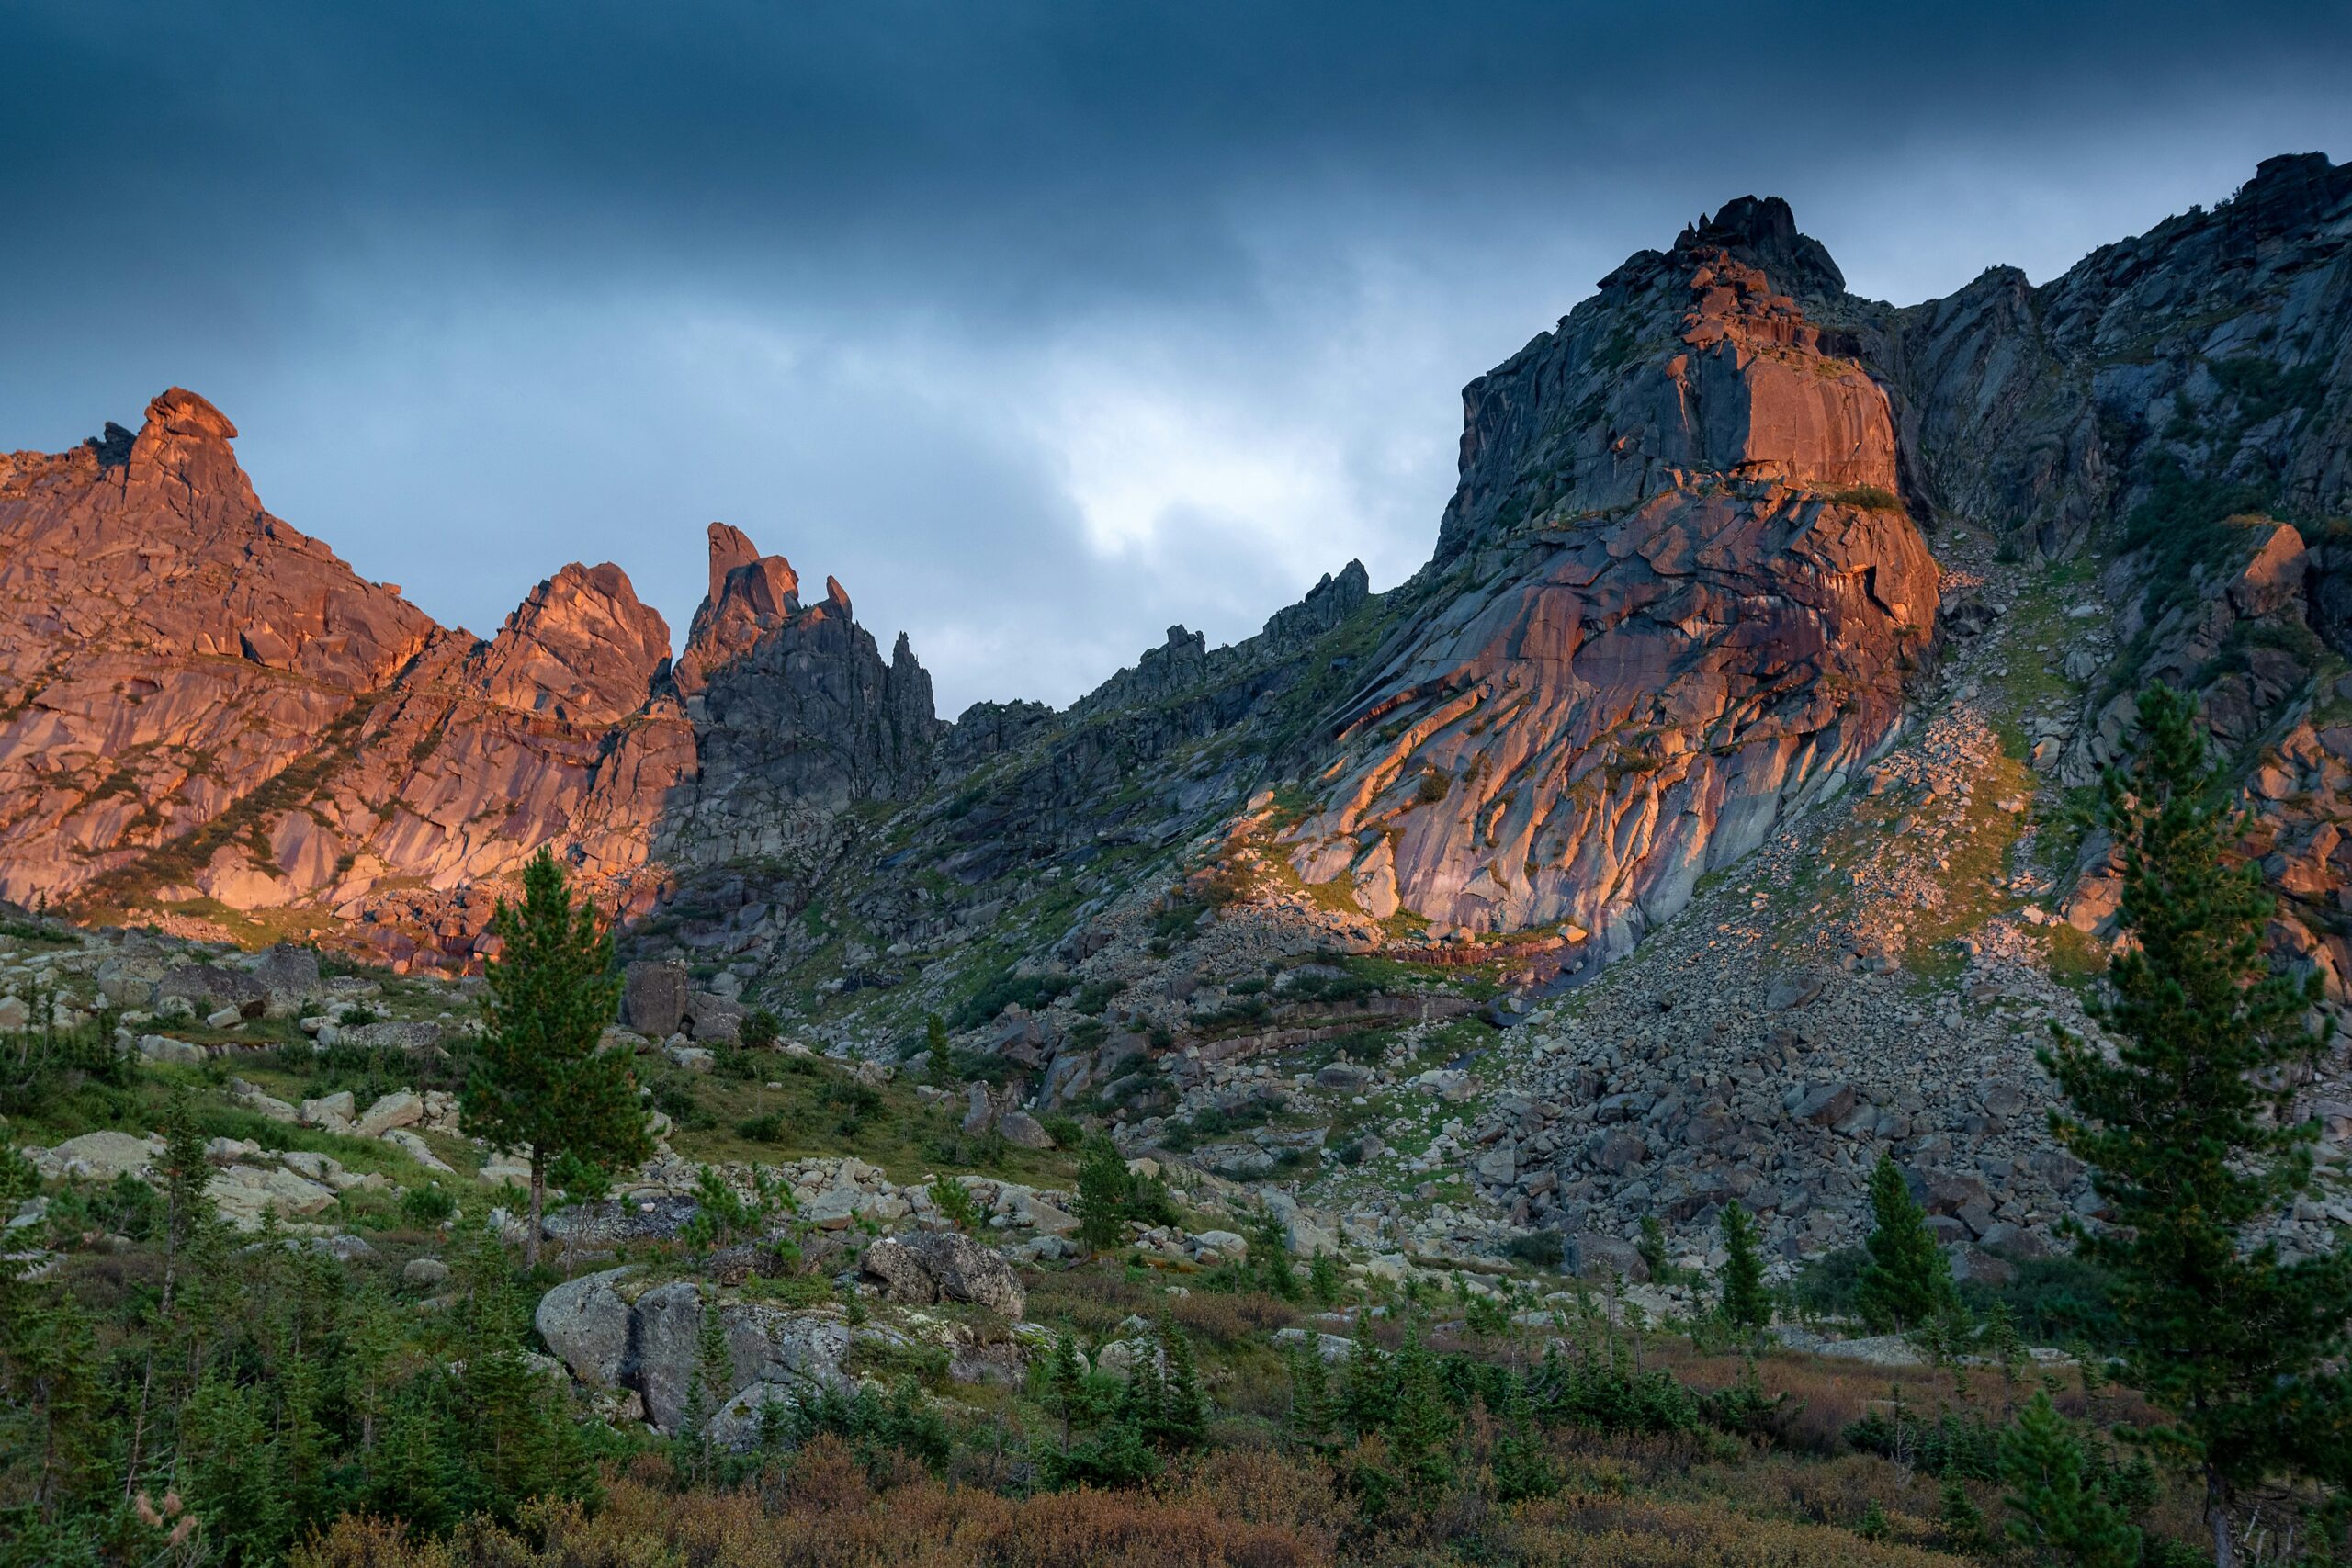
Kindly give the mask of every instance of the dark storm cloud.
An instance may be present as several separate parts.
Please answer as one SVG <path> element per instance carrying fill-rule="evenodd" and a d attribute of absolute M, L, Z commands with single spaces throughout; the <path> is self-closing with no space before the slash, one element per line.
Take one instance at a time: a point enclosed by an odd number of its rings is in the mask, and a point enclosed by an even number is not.
<path fill-rule="evenodd" d="M 2087 248 L 2227 192 L 2270 152 L 2346 149 L 2352 15 L 2344 5 L 1861 6 L 1331 5 L 135 6 L 0 5 L 0 444 L 61 447 L 174 381 L 203 389 L 242 423 L 243 457 L 270 505 L 443 616 L 487 632 L 534 581 L 568 558 L 616 558 L 676 623 L 700 592 L 699 524 L 724 515 L 811 573 L 842 575 L 879 635 L 908 626 L 951 707 L 977 695 L 1072 695 L 1181 619 L 1232 637 L 1353 553 L 1391 582 L 1422 558 L 1449 482 L 1460 386 L 1567 309 L 1613 263 L 1734 194 L 1783 193 L 1862 290 L 1905 299 L 1951 288 L 1997 259 L 2045 278 Z"/>

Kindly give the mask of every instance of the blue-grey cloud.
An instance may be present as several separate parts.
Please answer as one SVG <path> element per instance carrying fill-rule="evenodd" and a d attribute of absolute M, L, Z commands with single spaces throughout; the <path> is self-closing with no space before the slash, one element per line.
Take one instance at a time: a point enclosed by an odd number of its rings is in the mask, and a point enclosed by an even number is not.
<path fill-rule="evenodd" d="M 488 632 L 536 579 L 570 558 L 615 558 L 681 626 L 699 592 L 701 523 L 724 516 L 812 573 L 840 575 L 879 635 L 910 628 L 950 709 L 977 695 L 1070 697 L 1181 620 L 1234 637 L 1352 554 L 1390 583 L 1423 558 L 1451 479 L 1460 386 L 1565 311 L 1614 263 L 1732 195 L 1784 194 L 1862 291 L 1904 300 L 1950 289 L 1996 260 L 2046 278 L 2094 245 L 2227 193 L 2267 153 L 2352 145 L 2352 9 L 2343 5 L 1620 6 L 1327 4 L 611 4 L 153 6 L 104 0 L 0 6 L 0 445 L 62 447 L 176 381 L 227 409 L 266 502 L 444 618 Z"/>

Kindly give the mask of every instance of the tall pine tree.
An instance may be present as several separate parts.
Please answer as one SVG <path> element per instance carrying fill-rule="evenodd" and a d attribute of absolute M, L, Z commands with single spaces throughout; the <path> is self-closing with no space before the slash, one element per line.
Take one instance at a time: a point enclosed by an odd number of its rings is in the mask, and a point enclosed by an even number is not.
<path fill-rule="evenodd" d="M 1446 1397 L 1439 1360 L 1422 1343 L 1419 1324 L 1410 1327 L 1394 1363 L 1395 1400 L 1385 1430 L 1391 1470 L 1398 1485 L 1423 1512 L 1430 1509 L 1455 1477 L 1453 1444 L 1457 1429 L 1457 1415 Z"/>
<path fill-rule="evenodd" d="M 2242 824 L 2221 795 L 2190 698 L 2158 685 L 2141 697 L 2135 754 L 2104 779 L 2098 814 L 2124 860 L 2119 923 L 2130 944 L 2108 973 L 2114 1000 L 2098 1014 L 2117 1050 L 2061 1032 L 2042 1058 L 2070 1101 L 2051 1122 L 2057 1138 L 2091 1168 L 2107 1223 L 2077 1233 L 2081 1253 L 2115 1273 L 2117 1312 L 2127 1333 L 2126 1377 L 2173 1420 L 2165 1436 L 2201 1470 L 2217 1564 L 2235 1562 L 2233 1512 L 2244 1491 L 2282 1472 L 2352 1480 L 2352 1379 L 2346 1379 L 2346 1301 L 2352 1301 L 2352 1253 L 2341 1247 L 2289 1263 L 2261 1229 L 2312 1187 L 2314 1124 L 2296 1114 L 2292 1068 L 2315 1059 L 2328 1038 L 2304 1022 L 2317 990 L 2272 970 L 2261 948 L 2273 901 L 2230 848 Z"/>
<path fill-rule="evenodd" d="M 586 898 L 574 905 L 560 863 L 545 848 L 526 866 L 521 905 L 497 904 L 491 925 L 502 949 L 486 968 L 488 995 L 482 1005 L 486 1032 L 473 1051 L 460 1100 L 467 1131 L 503 1149 L 530 1151 L 530 1215 L 525 1244 L 526 1266 L 537 1264 L 548 1169 L 565 1157 L 606 1173 L 638 1163 L 652 1152 L 628 1052 L 599 1048 L 603 1031 L 616 1017 L 623 984 L 614 966 L 613 942 Z"/>

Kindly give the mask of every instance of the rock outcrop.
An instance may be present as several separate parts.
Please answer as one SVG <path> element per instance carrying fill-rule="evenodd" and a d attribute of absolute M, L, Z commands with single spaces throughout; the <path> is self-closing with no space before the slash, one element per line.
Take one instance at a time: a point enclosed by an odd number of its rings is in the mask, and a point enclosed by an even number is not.
<path fill-rule="evenodd" d="M 2228 203 L 2170 219 L 2145 234 L 2101 248 L 2040 289 L 2015 268 L 1995 267 L 1952 297 L 1898 310 L 1852 300 L 1840 307 L 1894 392 L 1907 473 L 1935 511 L 2018 532 L 2026 547 L 2053 555 L 2083 546 L 2098 529 L 2122 524 L 2143 544 L 2203 532 L 2231 513 L 2267 508 L 2302 518 L 2343 515 L 2352 499 L 2352 170 L 2315 153 L 2267 159 Z"/>
<path fill-rule="evenodd" d="M 1637 254 L 1566 321 L 1467 390 L 1462 482 L 1442 527 L 1430 612 L 1390 637 L 1367 682 L 1333 724 L 1337 751 L 1316 785 L 1320 807 L 1290 831 L 1295 866 L 1310 885 L 1346 878 L 1365 912 L 1383 919 L 1404 908 L 1442 924 L 1487 931 L 1565 921 L 1622 951 L 1647 926 L 1680 908 L 1699 876 L 1749 852 L 1792 805 L 1835 785 L 1888 739 L 1901 717 L 1905 680 L 1928 656 L 1939 595 L 1937 567 L 1897 497 L 1896 440 L 1886 396 L 1868 372 L 1746 255 L 1787 259 L 1810 288 L 1838 286 L 1825 253 L 1795 232 L 1783 203 L 1747 201 L 1683 236 L 1670 254 Z"/>
<path fill-rule="evenodd" d="M 748 774 L 825 809 L 920 781 L 935 735 L 927 678 L 903 642 L 885 667 L 840 592 L 803 611 L 790 568 L 719 525 L 712 532 L 713 591 L 673 682 L 668 628 L 615 565 L 569 566 L 537 586 L 490 641 L 439 626 L 390 586 L 364 581 L 323 547 L 265 512 L 231 449 L 235 426 L 197 394 L 175 389 L 156 399 L 135 437 L 117 427 L 72 453 L 0 457 L 0 897 L 119 914 L 209 902 L 238 910 L 303 905 L 395 961 L 462 964 L 471 959 L 492 902 L 476 893 L 552 845 L 609 905 L 631 914 L 649 908 L 668 874 L 652 857 L 694 810 L 702 767 L 694 716 L 713 705 L 714 795 L 725 796 Z"/>

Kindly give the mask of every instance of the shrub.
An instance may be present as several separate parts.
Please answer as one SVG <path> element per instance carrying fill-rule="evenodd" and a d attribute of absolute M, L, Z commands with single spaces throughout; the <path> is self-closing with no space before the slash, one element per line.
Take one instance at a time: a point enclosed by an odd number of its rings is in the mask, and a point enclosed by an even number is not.
<path fill-rule="evenodd" d="M 780 1023 L 775 1013 L 764 1007 L 757 1007 L 745 1016 L 741 1025 L 740 1037 L 742 1046 L 752 1050 L 765 1050 L 775 1046 L 780 1035 Z"/>
<path fill-rule="evenodd" d="M 739 1135 L 750 1141 L 763 1143 L 775 1143 L 780 1141 L 784 1131 L 784 1120 L 777 1112 L 766 1112 L 738 1122 L 736 1130 Z"/>
<path fill-rule="evenodd" d="M 1556 1269 L 1561 1266 L 1565 1251 L 1563 1235 L 1555 1231 L 1538 1231 L 1513 1236 L 1503 1247 L 1504 1256 L 1529 1268 Z"/>
<path fill-rule="evenodd" d="M 1072 982 L 1068 976 L 1019 976 L 1007 970 L 989 978 L 956 1011 L 952 1021 L 956 1030 L 975 1028 L 992 1021 L 1008 1006 L 1016 1004 L 1034 1011 L 1048 1006 L 1071 987 Z"/>
<path fill-rule="evenodd" d="M 421 1187 L 407 1188 L 401 1195 L 399 1207 L 401 1217 L 413 1225 L 424 1228 L 435 1227 L 452 1218 L 458 1209 L 455 1196 L 435 1183 Z"/>

